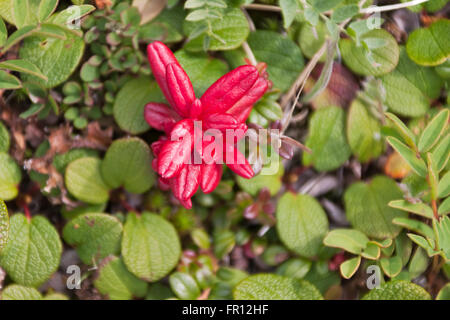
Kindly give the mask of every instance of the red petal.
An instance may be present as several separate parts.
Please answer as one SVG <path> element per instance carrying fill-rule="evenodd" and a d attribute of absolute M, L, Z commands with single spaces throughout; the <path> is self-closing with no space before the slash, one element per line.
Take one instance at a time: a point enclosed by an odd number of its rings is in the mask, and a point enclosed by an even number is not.
<path fill-rule="evenodd" d="M 180 119 L 178 115 L 167 105 L 162 103 L 148 103 L 144 109 L 144 117 L 146 121 L 152 128 L 163 131 L 170 132 L 176 122 Z"/>
<path fill-rule="evenodd" d="M 195 99 L 191 106 L 190 111 L 190 118 L 195 119 L 196 119 L 201 115 L 202 111 L 202 105 L 200 100 L 199 99 Z"/>
<path fill-rule="evenodd" d="M 182 169 L 185 164 L 189 163 L 193 146 L 193 125 L 192 120 L 186 119 L 178 122 L 174 127 L 171 133 L 171 140 L 164 143 L 158 156 L 158 173 L 164 178 L 171 178 L 177 174 Z"/>
<path fill-rule="evenodd" d="M 170 189 L 170 181 L 166 179 L 159 177 L 158 180 L 158 185 L 161 190 L 166 191 Z"/>
<path fill-rule="evenodd" d="M 173 63 L 166 66 L 166 78 L 168 89 L 171 95 L 173 103 L 172 105 L 177 112 L 179 114 L 185 117 L 189 116 L 189 108 L 195 100 L 195 94 L 192 85 L 188 76 L 186 73 L 178 63 Z"/>
<path fill-rule="evenodd" d="M 188 164 L 184 166 L 177 176 L 171 179 L 171 184 L 172 190 L 176 198 L 182 201 L 185 201 L 189 199 L 194 195 L 198 188 L 200 183 L 200 179 L 201 165 Z"/>
<path fill-rule="evenodd" d="M 237 102 L 226 112 L 232 115 L 240 122 L 245 122 L 250 114 L 253 104 L 261 98 L 264 94 L 268 87 L 268 83 L 265 79 L 260 77 L 254 84 L 250 90 Z"/>
<path fill-rule="evenodd" d="M 212 128 L 220 130 L 233 129 L 234 129 L 238 128 L 240 124 L 238 122 L 232 115 L 228 114 L 220 114 L 214 113 L 216 114 L 209 114 L 205 116 L 204 121 L 204 125 L 206 129 Z"/>
<path fill-rule="evenodd" d="M 152 143 L 151 146 L 152 151 L 155 156 L 158 156 L 165 141 L 167 141 L 167 137 L 165 136 L 161 136 L 158 140 Z"/>
<path fill-rule="evenodd" d="M 181 205 L 187 209 L 191 209 L 192 207 L 192 203 L 191 199 L 188 199 L 184 201 L 180 200 L 179 201 Z"/>
<path fill-rule="evenodd" d="M 260 77 L 257 69 L 253 66 L 245 65 L 237 68 L 226 74 L 216 81 L 204 94 L 201 99 L 203 107 L 203 113 L 209 114 L 218 113 L 229 113 L 233 115 L 238 121 L 245 116 L 248 116 L 247 112 L 242 116 L 237 113 L 237 110 L 243 110 L 243 106 L 251 107 L 254 102 L 262 95 L 258 92 L 264 89 L 263 94 L 267 87 L 267 82 L 264 87 L 265 80 Z M 231 113 L 228 111 L 235 109 L 236 103 L 237 105 L 236 112 Z M 245 97 L 249 94 L 249 98 Z M 257 86 L 254 87 L 256 82 Z"/>
<path fill-rule="evenodd" d="M 226 145 L 225 150 L 224 161 L 231 170 L 237 174 L 245 178 L 249 179 L 253 177 L 254 173 L 252 168 L 243 154 L 236 148 L 232 145 Z"/>
<path fill-rule="evenodd" d="M 223 170 L 222 165 L 216 164 L 203 164 L 201 167 L 201 189 L 202 189 L 204 193 L 209 193 L 215 190 L 221 179 Z"/>
<path fill-rule="evenodd" d="M 150 65 L 154 76 L 157 82 L 165 96 L 170 105 L 174 106 L 173 100 L 169 91 L 166 80 L 166 69 L 167 65 L 174 63 L 178 64 L 177 60 L 173 54 L 170 49 L 161 42 L 155 41 L 147 46 L 147 54 Z"/>

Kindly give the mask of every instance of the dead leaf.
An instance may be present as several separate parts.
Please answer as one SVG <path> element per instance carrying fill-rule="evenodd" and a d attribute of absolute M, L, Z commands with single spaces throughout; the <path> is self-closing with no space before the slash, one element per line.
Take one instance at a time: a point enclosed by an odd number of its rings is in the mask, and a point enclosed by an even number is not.
<path fill-rule="evenodd" d="M 132 6 L 136 7 L 140 13 L 141 15 L 141 25 L 146 23 L 150 21 L 160 14 L 163 9 L 165 8 L 167 1 L 168 0 L 133 0 Z"/>
<path fill-rule="evenodd" d="M 99 9 L 104 9 L 106 7 L 111 7 L 112 4 L 110 0 L 95 0 L 96 7 Z"/>

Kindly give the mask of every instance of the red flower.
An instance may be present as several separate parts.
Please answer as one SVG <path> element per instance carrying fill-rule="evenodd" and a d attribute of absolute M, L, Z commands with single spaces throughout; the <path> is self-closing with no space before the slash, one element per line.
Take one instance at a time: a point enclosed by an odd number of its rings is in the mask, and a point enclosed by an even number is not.
<path fill-rule="evenodd" d="M 259 73 L 256 67 L 248 65 L 240 66 L 217 80 L 203 95 L 200 99 L 196 98 L 189 78 L 172 53 L 163 43 L 157 41 L 148 45 L 147 50 L 149 62 L 156 80 L 170 105 L 159 103 L 149 103 L 145 106 L 144 117 L 150 126 L 167 134 L 151 145 L 155 158 L 152 164 L 155 171 L 160 175 L 159 181 L 161 189 L 171 189 L 177 199 L 187 208 L 192 208 L 191 198 L 200 186 L 204 193 L 212 192 L 217 186 L 222 176 L 222 163 L 226 163 L 232 171 L 245 178 L 251 178 L 254 174 L 244 155 L 236 149 L 236 144 L 248 129 L 245 123 L 255 102 L 265 93 L 269 84 L 264 67 Z M 224 139 L 219 151 L 217 137 L 211 139 L 206 132 L 216 132 L 233 134 L 232 139 Z M 208 148 L 213 150 L 207 155 Z"/>

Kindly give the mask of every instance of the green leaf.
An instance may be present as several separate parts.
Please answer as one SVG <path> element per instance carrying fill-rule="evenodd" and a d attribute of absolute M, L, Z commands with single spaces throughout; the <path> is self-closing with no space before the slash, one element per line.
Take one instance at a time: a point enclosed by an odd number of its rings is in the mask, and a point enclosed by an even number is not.
<path fill-rule="evenodd" d="M 175 272 L 169 277 L 169 281 L 172 291 L 176 294 L 179 299 L 186 300 L 196 300 L 200 295 L 200 289 L 197 283 L 193 277 L 189 274 L 184 272 Z"/>
<path fill-rule="evenodd" d="M 401 257 L 399 256 L 395 256 L 391 257 L 387 257 L 383 258 L 380 260 L 380 264 L 385 274 L 391 278 L 397 276 L 401 271 L 403 266 Z"/>
<path fill-rule="evenodd" d="M 267 188 L 271 195 L 276 195 L 281 188 L 282 184 L 282 179 L 284 172 L 284 167 L 280 160 L 273 160 L 272 162 L 263 168 L 263 170 L 267 170 L 271 173 L 270 168 L 277 169 L 273 174 L 261 174 L 257 175 L 251 179 L 247 179 L 237 176 L 236 179 L 237 183 L 242 190 L 252 195 L 252 196 L 256 196 L 262 189 Z"/>
<path fill-rule="evenodd" d="M 52 16 L 49 21 L 53 23 L 58 24 L 70 26 L 75 21 L 80 19 L 95 10 L 95 7 L 92 5 L 79 5 L 75 6 L 70 6 L 64 10 L 61 11 Z"/>
<path fill-rule="evenodd" d="M 379 244 L 373 241 L 372 241 L 368 243 L 367 246 L 361 254 L 361 256 L 367 259 L 372 260 L 378 260 L 380 256 L 381 252 L 381 250 Z"/>
<path fill-rule="evenodd" d="M 314 55 L 322 46 L 325 42 L 327 37 L 329 37 L 329 33 L 327 28 L 324 22 L 320 21 L 314 26 L 308 23 L 303 23 L 299 32 L 297 40 L 300 46 L 302 52 L 307 58 L 311 59 Z M 325 62 L 327 57 L 325 52 L 320 59 L 321 62 Z"/>
<path fill-rule="evenodd" d="M 349 279 L 355 274 L 359 267 L 361 262 L 361 256 L 359 256 L 347 260 L 340 265 L 340 271 L 343 278 L 348 279 Z"/>
<path fill-rule="evenodd" d="M 124 232 L 122 242 L 122 252 L 123 258 L 128 270 L 140 278 L 149 282 L 157 281 L 165 276 L 177 265 L 181 252 L 181 247 L 177 232 L 170 222 L 154 214 L 144 213 L 140 216 L 133 213 L 129 213 L 124 228 Z"/>
<path fill-rule="evenodd" d="M 332 9 L 338 6 L 343 0 L 313 0 L 309 2 L 311 2 L 313 7 L 318 11 L 320 12 L 324 12 Z"/>
<path fill-rule="evenodd" d="M 65 183 L 68 190 L 74 197 L 84 202 L 91 204 L 100 204 L 109 200 L 109 189 L 103 180 L 101 173 L 101 160 L 93 157 L 83 157 L 72 162 L 67 166 L 65 176 Z"/>
<path fill-rule="evenodd" d="M 178 42 L 183 40 L 182 27 L 185 16 L 185 11 L 182 6 L 176 6 L 170 9 L 168 8 L 164 9 L 158 16 L 149 22 L 139 27 L 139 39 L 148 42 L 153 40 L 157 40 L 164 41 L 165 44 L 169 43 Z"/>
<path fill-rule="evenodd" d="M 436 168 L 432 161 L 432 155 L 429 153 L 427 153 L 427 167 L 428 171 L 427 180 L 430 186 L 430 195 L 432 200 L 436 200 L 437 198 L 437 193 L 439 177 L 436 171 Z"/>
<path fill-rule="evenodd" d="M 10 225 L 8 211 L 6 205 L 3 200 L 0 199 L 0 253 L 6 245 L 9 237 L 9 231 Z"/>
<path fill-rule="evenodd" d="M 388 119 L 392 121 L 396 130 L 401 136 L 407 144 L 409 146 L 413 148 L 415 148 L 415 140 L 416 140 L 415 136 L 410 130 L 397 116 L 393 114 L 388 112 L 389 113 L 385 113 L 385 114 Z"/>
<path fill-rule="evenodd" d="M 4 46 L 5 43 L 7 39 L 8 35 L 8 33 L 4 22 L 3 19 L 0 18 L 0 47 Z"/>
<path fill-rule="evenodd" d="M 437 142 L 445 130 L 449 119 L 450 112 L 448 109 L 444 109 L 435 116 L 433 118 L 428 124 L 423 131 L 419 139 L 418 144 L 418 148 L 420 152 L 425 152 L 431 149 Z"/>
<path fill-rule="evenodd" d="M 290 87 L 304 67 L 304 60 L 300 48 L 291 40 L 278 33 L 270 31 L 257 31 L 251 33 L 248 39 L 248 43 L 254 54 L 257 61 L 265 62 L 267 65 L 267 71 L 269 75 L 269 79 L 273 82 L 273 86 L 283 91 L 287 90 Z"/>
<path fill-rule="evenodd" d="M 128 192 L 140 194 L 150 189 L 154 182 L 155 178 L 150 165 L 152 158 L 148 145 L 142 140 L 138 138 L 124 138 L 116 140 L 111 144 L 106 153 L 101 165 L 101 170 L 103 179 L 108 186 L 115 189 L 123 185 Z"/>
<path fill-rule="evenodd" d="M 29 1 L 27 0 L 12 0 L 12 5 L 15 24 L 18 28 L 20 28 L 29 23 L 30 19 L 29 17 L 30 15 L 31 9 L 29 6 Z"/>
<path fill-rule="evenodd" d="M 323 298 L 317 288 L 308 281 L 290 278 L 272 274 L 258 274 L 249 277 L 239 283 L 233 290 L 233 296 L 235 300 L 322 300 Z"/>
<path fill-rule="evenodd" d="M 354 72 L 361 75 L 367 75 L 378 76 L 386 74 L 392 71 L 397 65 L 399 58 L 399 48 L 395 39 L 390 33 L 383 29 L 375 29 L 368 32 L 361 37 L 361 41 L 368 41 L 375 39 L 384 41 L 384 45 L 378 48 L 371 50 L 370 54 L 373 60 L 371 62 L 367 57 L 368 53 L 366 48 L 362 46 L 357 46 L 355 42 L 351 39 L 342 39 L 339 41 L 339 45 L 343 60 L 348 67 Z"/>
<path fill-rule="evenodd" d="M 447 197 L 440 205 L 438 209 L 438 214 L 440 215 L 444 215 L 450 213 L 450 197 Z"/>
<path fill-rule="evenodd" d="M 291 278 L 302 279 L 309 271 L 311 269 L 312 263 L 311 261 L 306 259 L 300 258 L 291 258 L 278 267 L 276 271 L 277 274 Z"/>
<path fill-rule="evenodd" d="M 200 97 L 213 83 L 228 71 L 227 65 L 221 60 L 212 58 L 203 53 L 191 53 L 184 50 L 180 50 L 175 53 L 175 56 L 188 75 L 193 85 L 196 95 Z"/>
<path fill-rule="evenodd" d="M 0 258 L 0 265 L 15 282 L 22 285 L 37 287 L 46 282 L 57 269 L 59 265 L 62 249 L 62 245 L 57 231 L 51 223 L 45 218 L 41 216 L 35 216 L 30 220 L 21 214 L 14 214 L 10 220 L 10 230 L 8 243 L 1 253 Z"/>
<path fill-rule="evenodd" d="M 191 237 L 194 243 L 200 248 L 206 250 L 210 248 L 211 242 L 208 234 L 204 229 L 200 228 L 197 228 L 191 231 Z"/>
<path fill-rule="evenodd" d="M 125 83 L 120 90 L 117 95 L 114 103 L 113 112 L 116 123 L 118 124 L 120 128 L 132 134 L 139 134 L 147 131 L 149 127 L 143 116 L 145 105 L 150 102 L 165 102 L 164 98 L 156 82 L 146 77 L 140 77 L 142 78 L 132 79 Z"/>
<path fill-rule="evenodd" d="M 347 136 L 350 147 L 360 162 L 364 163 L 369 161 L 374 158 L 377 158 L 384 150 L 384 141 L 381 135 L 381 128 L 379 122 L 369 112 L 364 104 L 360 100 L 356 99 L 352 103 L 349 110 L 347 121 Z"/>
<path fill-rule="evenodd" d="M 3 70 L 0 70 L 0 89 L 16 89 L 21 88 L 22 85 L 19 79 Z"/>
<path fill-rule="evenodd" d="M 280 6 L 283 18 L 283 25 L 285 29 L 289 28 L 292 23 L 293 22 L 299 8 L 299 4 L 298 4 L 297 0 L 280 0 L 279 2 L 279 6 Z"/>
<path fill-rule="evenodd" d="M 387 238 L 392 238 L 399 234 L 401 228 L 391 223 L 393 219 L 399 217 L 406 217 L 407 213 L 401 211 L 388 206 L 388 202 L 402 197 L 402 193 L 399 188 L 393 180 L 384 176 L 377 176 L 368 184 L 362 182 L 358 182 L 353 184 L 345 191 L 344 198 L 347 218 L 353 227 L 365 233 L 368 237 L 372 237 L 380 239 Z"/>
<path fill-rule="evenodd" d="M 54 11 L 55 11 L 58 4 L 58 0 L 41 0 L 39 5 L 38 14 L 38 18 L 40 22 L 47 20 Z"/>
<path fill-rule="evenodd" d="M 66 33 L 66 40 L 38 36 L 28 37 L 23 43 L 20 49 L 19 54 L 21 58 L 27 60 L 36 65 L 48 79 L 47 83 L 34 76 L 28 76 L 24 77 L 24 81 L 36 81 L 43 84 L 48 88 L 52 88 L 65 81 L 75 70 L 82 58 L 84 50 L 84 43 L 83 39 L 70 33 Z"/>
<path fill-rule="evenodd" d="M 331 247 L 340 248 L 344 250 L 357 255 L 361 253 L 367 246 L 369 240 L 365 234 L 357 230 L 349 229 L 335 229 L 330 231 L 324 239 L 323 243 L 327 246 Z"/>
<path fill-rule="evenodd" d="M 328 230 L 328 222 L 326 214 L 316 199 L 307 195 L 294 195 L 290 193 L 286 193 L 280 199 L 278 204 L 276 216 L 277 218 L 276 226 L 278 234 L 281 240 L 289 249 L 302 256 L 307 257 L 312 257 L 317 255 L 322 246 L 322 242 Z"/>
<path fill-rule="evenodd" d="M 408 271 L 412 279 L 416 278 L 417 277 L 423 273 L 427 268 L 429 264 L 429 258 L 425 250 L 418 246 L 415 252 L 412 257 L 408 267 Z"/>
<path fill-rule="evenodd" d="M 439 141 L 437 145 L 434 149 L 432 153 L 433 157 L 433 162 L 436 166 L 436 168 L 439 172 L 443 170 L 447 163 L 450 157 L 450 133 L 443 138 Z"/>
<path fill-rule="evenodd" d="M 217 258 L 221 259 L 225 256 L 231 252 L 234 247 L 236 242 L 234 233 L 229 230 L 219 230 L 214 233 L 214 253 Z"/>
<path fill-rule="evenodd" d="M 450 283 L 448 283 L 443 287 L 442 287 L 437 296 L 436 295 L 436 300 L 450 300 Z"/>
<path fill-rule="evenodd" d="M 6 201 L 14 199 L 17 196 L 19 184 L 22 176 L 21 171 L 19 167 L 12 158 L 6 153 L 0 152 L 0 198 Z"/>
<path fill-rule="evenodd" d="M 241 10 L 237 8 L 228 8 L 223 14 L 222 19 L 215 19 L 211 29 L 209 50 L 215 51 L 220 50 L 230 50 L 239 47 L 246 39 L 249 33 L 249 28 L 247 20 Z M 191 51 L 203 51 L 203 46 L 204 38 L 208 36 L 207 32 L 203 32 L 190 38 L 184 49 Z M 198 23 L 186 21 L 183 27 L 185 34 L 191 34 Z"/>
<path fill-rule="evenodd" d="M 387 282 L 383 284 L 378 288 L 376 290 L 372 290 L 361 299 L 366 300 L 431 300 L 431 296 L 421 287 L 413 283 L 401 280 L 393 281 Z"/>
<path fill-rule="evenodd" d="M 81 260 L 86 264 L 91 265 L 105 258 L 109 255 L 118 254 L 120 250 L 121 237 L 123 228 L 121 222 L 116 218 L 110 215 L 101 213 L 86 213 L 78 216 L 68 222 L 63 230 L 63 238 L 68 244 L 74 246 Z"/>
<path fill-rule="evenodd" d="M 12 34 L 9 37 L 4 44 L 4 45 L 1 52 L 4 53 L 21 41 L 25 38 L 31 35 L 35 32 L 37 27 L 35 26 L 26 26 L 17 30 Z"/>
<path fill-rule="evenodd" d="M 341 6 L 335 9 L 331 15 L 331 19 L 336 23 L 340 23 L 355 16 L 359 13 L 359 9 L 357 5 L 355 4 L 350 4 L 342 6 Z"/>
<path fill-rule="evenodd" d="M 450 55 L 450 46 L 449 42 L 445 40 L 450 32 L 450 20 L 446 19 L 440 19 L 426 28 L 421 28 L 414 31 L 410 34 L 406 45 L 406 49 L 409 56 L 414 62 L 420 65 L 430 66 L 434 66 L 444 63 Z"/>
<path fill-rule="evenodd" d="M 29 74 L 40 78 L 46 81 L 47 77 L 44 75 L 42 73 L 34 64 L 26 60 L 20 59 L 16 60 L 8 60 L 1 62 L 0 63 L 0 68 Z"/>
<path fill-rule="evenodd" d="M 405 200 L 395 200 L 388 203 L 390 207 L 413 213 L 421 216 L 426 218 L 430 218 L 430 220 L 433 216 L 433 211 L 431 207 L 424 203 L 412 203 Z"/>
<path fill-rule="evenodd" d="M 66 167 L 72 162 L 78 159 L 86 157 L 98 157 L 98 151 L 96 150 L 85 148 L 77 148 L 69 150 L 65 153 L 55 155 L 53 158 L 53 164 L 58 171 L 63 174 L 64 174 Z"/>
<path fill-rule="evenodd" d="M 437 222 L 434 218 L 433 223 L 433 229 L 435 229 L 437 237 L 437 246 L 438 250 L 442 253 L 446 261 L 450 260 L 450 218 L 447 216 L 445 216 L 441 218 L 439 222 Z"/>
<path fill-rule="evenodd" d="M 417 157 L 417 154 L 407 146 L 394 137 L 387 137 L 387 141 L 404 159 L 416 173 L 422 177 L 426 177 L 427 173 L 427 168 L 425 162 L 419 157 Z"/>
<path fill-rule="evenodd" d="M 437 254 L 439 253 L 434 250 L 434 241 L 430 240 L 433 238 L 425 238 L 421 236 L 409 233 L 408 232 L 408 237 L 415 243 L 422 248 L 426 250 L 427 254 L 431 257 Z"/>
<path fill-rule="evenodd" d="M 14 284 L 7 286 L 1 293 L 1 300 L 18 300 L 22 301 L 27 300 L 42 300 L 43 297 L 37 289 L 31 287 L 27 287 L 15 284 Z"/>
<path fill-rule="evenodd" d="M 430 100 L 436 98 L 440 95 L 440 89 L 442 85 L 442 80 L 433 69 L 422 67 L 417 65 L 409 59 L 403 46 L 400 51 L 400 58 L 396 69 L 389 73 L 382 76 L 381 79 L 386 92 L 386 98 L 385 103 L 389 109 L 400 115 L 410 117 L 416 117 L 424 115 L 429 108 Z"/>
<path fill-rule="evenodd" d="M 345 113 L 341 108 L 332 106 L 319 109 L 315 111 L 310 119 L 309 128 L 309 135 L 306 142 L 306 146 L 312 150 L 312 153 L 303 152 L 303 163 L 307 166 L 312 164 L 317 171 L 329 171 L 339 168 L 350 156 L 351 150 L 346 140 L 345 129 Z"/>
<path fill-rule="evenodd" d="M 121 258 L 110 256 L 101 261 L 94 283 L 95 287 L 99 290 L 100 293 L 106 296 L 111 300 L 129 300 L 135 297 L 140 298 L 145 297 L 147 292 L 148 284 L 136 277 L 127 270 L 125 265 Z"/>
<path fill-rule="evenodd" d="M 50 293 L 46 295 L 43 299 L 44 300 L 56 301 L 65 300 L 69 300 L 69 298 L 65 295 L 60 293 L 54 292 L 55 293 Z"/>

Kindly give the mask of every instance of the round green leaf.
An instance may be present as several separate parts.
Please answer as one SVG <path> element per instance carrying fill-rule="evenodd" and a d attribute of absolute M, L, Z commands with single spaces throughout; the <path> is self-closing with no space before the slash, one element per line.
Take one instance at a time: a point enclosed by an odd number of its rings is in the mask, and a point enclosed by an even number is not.
<path fill-rule="evenodd" d="M 279 201 L 276 214 L 277 220 L 276 226 L 278 234 L 281 240 L 287 247 L 301 256 L 310 257 L 317 255 L 322 245 L 322 241 L 328 230 L 328 222 L 326 214 L 316 199 L 307 195 L 296 195 L 289 193 L 285 193 Z"/>
<path fill-rule="evenodd" d="M 249 33 L 249 28 L 247 20 L 241 10 L 237 8 L 229 8 L 223 13 L 223 17 L 220 19 L 216 19 L 212 24 L 212 30 L 213 35 L 210 36 L 209 50 L 228 50 L 237 48 L 245 41 Z M 192 51 L 203 51 L 204 38 L 207 36 L 206 29 L 205 32 L 195 36 L 185 45 L 185 49 Z M 186 21 L 183 27 L 184 31 L 188 36 L 198 26 L 198 22 L 190 21 Z"/>
<path fill-rule="evenodd" d="M 257 274 L 249 277 L 240 282 L 233 290 L 233 297 L 237 300 L 322 300 L 323 298 L 317 288 L 308 281 L 285 277 L 272 274 Z"/>
<path fill-rule="evenodd" d="M 135 297 L 141 298 L 145 296 L 147 292 L 148 284 L 136 277 L 127 270 L 125 265 L 121 259 L 117 257 L 111 256 L 105 259 L 100 264 L 94 284 L 101 294 L 105 295 L 112 300 L 129 300 Z"/>
<path fill-rule="evenodd" d="M 397 281 L 392 281 L 382 284 L 378 289 L 372 290 L 367 294 L 363 298 L 363 300 L 431 300 L 430 294 L 421 287 L 413 283 L 401 280 Z"/>
<path fill-rule="evenodd" d="M 13 10 L 13 4 L 14 0 L 0 0 L 0 15 L 8 22 L 14 25 L 15 25 L 15 22 Z M 28 24 L 36 23 L 38 21 L 37 16 L 40 0 L 27 0 L 28 2 L 28 15 L 26 18 L 27 25 Z"/>
<path fill-rule="evenodd" d="M 227 65 L 222 61 L 218 59 L 209 58 L 205 53 L 191 53 L 184 50 L 180 50 L 175 53 L 175 56 L 188 75 L 193 85 L 196 96 L 200 97 L 214 82 L 228 71 Z"/>
<path fill-rule="evenodd" d="M 23 214 L 14 214 L 10 220 L 10 230 L 8 242 L 0 256 L 0 265 L 16 283 L 24 285 L 37 287 L 49 279 L 52 274 L 57 270 L 60 260 L 62 249 L 62 245 L 58 233 L 52 224 L 45 218 L 40 216 L 36 216 L 29 220 Z"/>
<path fill-rule="evenodd" d="M 414 31 L 410 34 L 406 45 L 406 49 L 409 56 L 413 61 L 420 65 L 430 66 L 434 66 L 444 63 L 450 56 L 450 41 L 447 40 L 450 32 L 450 20 L 446 19 L 440 19 L 426 28 L 421 28 Z"/>
<path fill-rule="evenodd" d="M 135 193 L 142 193 L 148 190 L 153 185 L 155 178 L 151 166 L 152 157 L 148 145 L 142 140 L 138 138 L 123 138 L 113 142 L 109 148 L 102 163 L 101 168 L 103 179 L 108 186 L 114 189 L 123 185 L 128 192 Z"/>
<path fill-rule="evenodd" d="M 303 162 L 305 166 L 313 165 L 316 170 L 321 171 L 328 171 L 336 169 L 342 165 L 350 157 L 351 151 L 346 139 L 345 128 L 345 113 L 341 108 L 332 106 L 319 109 L 315 111 L 310 120 L 309 127 L 309 135 L 306 142 L 306 146 L 312 150 L 313 153 L 303 152 Z"/>
<path fill-rule="evenodd" d="M 10 138 L 8 130 L 2 122 L 0 120 L 0 152 L 8 152 L 10 144 Z"/>
<path fill-rule="evenodd" d="M 108 201 L 109 195 L 109 189 L 103 180 L 101 173 L 101 160 L 93 157 L 83 157 L 72 162 L 67 166 L 65 176 L 65 183 L 67 188 L 72 195 L 81 201 L 92 204 L 100 204 Z"/>
<path fill-rule="evenodd" d="M 384 45 L 378 48 L 371 50 L 372 59 L 376 62 L 375 66 L 367 57 L 367 50 L 362 46 L 357 46 L 353 39 L 342 39 L 339 41 L 339 45 L 343 60 L 348 67 L 354 72 L 361 75 L 366 75 L 379 76 L 391 72 L 397 65 L 399 58 L 399 48 L 395 39 L 390 33 L 383 29 L 375 29 L 368 32 L 361 37 L 361 41 L 368 41 L 375 39 L 378 41 L 385 41 Z"/>
<path fill-rule="evenodd" d="M 30 287 L 20 286 L 22 285 L 12 284 L 14 285 L 10 285 L 3 290 L 1 294 L 1 300 L 18 300 L 22 301 L 27 300 L 41 300 L 42 296 L 39 291 L 34 288 Z"/>
<path fill-rule="evenodd" d="M 278 88 L 283 91 L 287 90 L 297 78 L 304 66 L 304 60 L 300 48 L 293 41 L 288 38 L 284 37 L 278 33 L 270 31 L 257 31 L 251 33 L 248 39 L 248 43 L 252 50 L 257 61 L 264 62 L 267 64 L 267 71 L 274 87 Z"/>
<path fill-rule="evenodd" d="M 141 78 L 129 80 L 120 90 L 116 97 L 113 109 L 114 118 L 120 128 L 132 134 L 139 134 L 147 131 L 149 127 L 143 116 L 145 105 L 150 102 L 163 102 L 165 101 L 161 92 L 156 82 L 146 77 L 141 77 Z"/>
<path fill-rule="evenodd" d="M 119 253 L 121 237 L 123 228 L 121 222 L 116 218 L 110 215 L 102 213 L 86 213 L 78 216 L 67 223 L 63 230 L 63 238 L 68 244 L 74 246 L 81 260 L 86 264 L 92 264 L 110 255 Z"/>
<path fill-rule="evenodd" d="M 381 128 L 379 123 L 369 112 L 364 104 L 359 100 L 357 99 L 353 101 L 350 107 L 347 120 L 347 137 L 351 149 L 360 162 L 364 163 L 370 161 L 370 160 L 379 156 L 383 152 L 385 143 L 381 135 Z"/>
<path fill-rule="evenodd" d="M 6 153 L 0 152 L 0 199 L 7 200 L 12 200 L 17 196 L 18 192 L 18 186 L 21 180 L 22 175 L 19 167 L 12 158 Z"/>
<path fill-rule="evenodd" d="M 201 292 L 196 281 L 190 274 L 182 272 L 175 272 L 170 276 L 169 280 L 172 291 L 176 294 L 179 299 L 186 300 L 193 300 L 197 299 Z"/>
<path fill-rule="evenodd" d="M 358 182 L 351 185 L 346 191 L 344 195 L 344 199 L 347 219 L 349 220 L 353 227 L 365 233 L 367 236 L 381 239 L 384 238 L 393 238 L 400 232 L 401 228 L 393 224 L 392 219 L 400 217 L 407 217 L 407 213 L 400 210 L 389 207 L 388 203 L 393 200 L 401 199 L 403 195 L 400 189 L 392 179 L 382 176 L 377 176 L 369 183 Z"/>
<path fill-rule="evenodd" d="M 300 279 L 304 277 L 309 271 L 311 268 L 312 262 L 309 260 L 301 258 L 293 258 L 288 260 L 281 265 L 277 268 L 276 273 L 287 277 L 292 278 Z"/>
<path fill-rule="evenodd" d="M 2 250 L 6 245 L 8 240 L 9 234 L 9 229 L 10 225 L 9 221 L 9 217 L 6 205 L 3 200 L 0 199 L 0 254 Z"/>
<path fill-rule="evenodd" d="M 49 80 L 45 81 L 37 77 L 26 74 L 21 75 L 24 81 L 29 81 L 31 80 L 39 82 L 49 88 L 54 87 L 63 82 L 69 77 L 76 68 L 81 60 L 84 50 L 84 42 L 82 38 L 66 32 L 66 40 L 36 36 L 26 38 L 23 43 L 20 49 L 20 57 L 33 63 Z"/>
<path fill-rule="evenodd" d="M 411 117 L 416 117 L 424 115 L 429 108 L 430 103 L 429 98 L 433 99 L 438 97 L 440 93 L 440 89 L 442 85 L 442 81 L 433 69 L 419 66 L 409 59 L 403 47 L 400 51 L 400 58 L 396 69 L 389 73 L 382 76 L 381 79 L 386 92 L 386 96 L 385 103 L 389 109 L 400 115 Z"/>
<path fill-rule="evenodd" d="M 181 252 L 181 247 L 177 232 L 170 222 L 157 215 L 149 213 L 144 213 L 139 216 L 134 213 L 129 213 L 124 228 L 124 232 L 122 242 L 122 253 L 124 261 L 129 271 L 138 277 L 149 282 L 153 282 L 158 280 L 165 276 L 177 265 Z"/>

